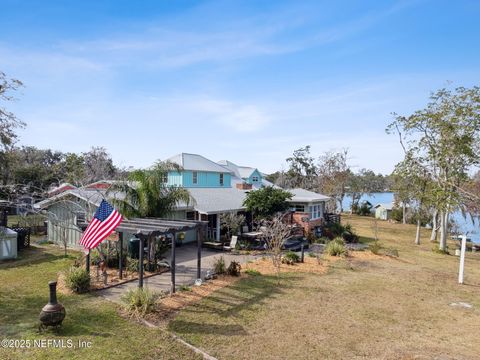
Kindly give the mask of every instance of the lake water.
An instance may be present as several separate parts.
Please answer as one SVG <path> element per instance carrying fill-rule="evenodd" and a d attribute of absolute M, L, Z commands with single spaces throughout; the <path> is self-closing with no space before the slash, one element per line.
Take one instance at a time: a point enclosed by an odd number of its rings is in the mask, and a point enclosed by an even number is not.
<path fill-rule="evenodd" d="M 480 243 L 480 226 L 478 217 L 474 219 L 474 223 L 468 216 L 466 220 L 461 213 L 458 211 L 452 214 L 451 213 L 451 218 L 457 223 L 462 232 L 466 232 L 468 236 L 475 242 Z M 386 192 L 382 193 L 374 193 L 370 195 L 365 195 L 361 197 L 361 202 L 368 201 L 374 206 L 380 203 L 389 203 L 393 202 L 394 198 L 394 194 L 390 192 Z M 342 203 L 344 211 L 349 211 L 352 201 L 350 196 L 346 196 Z"/>

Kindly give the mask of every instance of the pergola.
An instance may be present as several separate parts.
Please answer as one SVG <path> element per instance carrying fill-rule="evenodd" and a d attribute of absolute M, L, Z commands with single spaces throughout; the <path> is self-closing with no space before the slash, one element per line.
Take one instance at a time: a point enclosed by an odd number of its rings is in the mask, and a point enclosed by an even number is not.
<path fill-rule="evenodd" d="M 143 263 L 144 247 L 145 241 L 149 242 L 155 237 L 168 235 L 172 236 L 170 269 L 171 273 L 171 293 L 175 292 L 175 264 L 176 257 L 175 253 L 177 233 L 192 230 L 197 231 L 197 278 L 201 278 L 201 252 L 203 235 L 208 222 L 203 221 L 183 220 L 175 220 L 155 218 L 136 218 L 128 220 L 123 220 L 121 224 L 115 230 L 119 235 L 120 250 L 119 265 L 119 276 L 122 280 L 123 266 L 122 262 L 123 254 L 123 234 L 126 233 L 134 234 L 139 240 L 139 270 L 138 286 L 142 289 L 144 274 Z"/>

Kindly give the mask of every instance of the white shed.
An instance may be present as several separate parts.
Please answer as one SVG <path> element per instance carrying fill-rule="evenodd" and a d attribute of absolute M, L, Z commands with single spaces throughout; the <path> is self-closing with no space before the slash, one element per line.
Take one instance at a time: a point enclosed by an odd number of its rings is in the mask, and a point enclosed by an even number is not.
<path fill-rule="evenodd" d="M 17 258 L 17 233 L 9 228 L 0 227 L 0 260 L 13 259 Z"/>
<path fill-rule="evenodd" d="M 378 204 L 374 207 L 375 209 L 375 218 L 383 220 L 387 220 L 391 219 L 391 215 L 393 208 L 393 203 L 389 203 L 387 204 Z"/>

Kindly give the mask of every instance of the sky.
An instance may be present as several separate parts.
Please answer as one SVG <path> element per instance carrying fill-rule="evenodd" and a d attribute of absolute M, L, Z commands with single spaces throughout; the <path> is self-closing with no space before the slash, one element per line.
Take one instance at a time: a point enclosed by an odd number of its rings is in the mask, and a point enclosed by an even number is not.
<path fill-rule="evenodd" d="M 267 173 L 287 168 L 286 158 L 296 149 L 310 144 L 314 158 L 327 151 L 349 150 L 349 161 L 354 169 L 368 168 L 386 175 L 403 156 L 397 137 L 385 133 L 385 128 L 393 119 L 392 113 L 407 115 L 425 106 L 432 91 L 447 86 L 472 86 L 480 84 L 480 0 L 340 1 L 123 1 L 56 1 L 0 0 L 0 70 L 26 84 L 7 107 L 28 125 L 20 134 L 19 144 L 72 152 L 84 152 L 95 146 L 104 146 L 119 167 L 145 167 L 181 152 L 197 153 L 215 161 L 227 159 L 237 164 L 256 167 Z"/>

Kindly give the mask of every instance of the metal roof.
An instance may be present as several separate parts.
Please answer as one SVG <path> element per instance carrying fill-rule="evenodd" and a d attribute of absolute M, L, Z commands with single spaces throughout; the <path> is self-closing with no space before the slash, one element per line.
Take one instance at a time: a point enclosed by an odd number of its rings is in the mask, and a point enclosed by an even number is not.
<path fill-rule="evenodd" d="M 176 220 L 156 218 L 134 218 L 129 220 L 123 220 L 115 231 L 120 232 L 126 232 L 146 236 L 154 235 L 153 236 L 198 229 L 206 225 L 208 223 L 204 221 L 182 220 Z"/>
<path fill-rule="evenodd" d="M 188 188 L 188 190 L 196 202 L 193 206 L 196 211 L 206 214 L 211 214 L 245 209 L 243 203 L 246 197 L 246 191 L 235 188 Z"/>
<path fill-rule="evenodd" d="M 231 171 L 225 167 L 218 164 L 198 154 L 180 153 L 166 160 L 180 166 L 184 170 L 201 171 L 214 172 L 231 173 Z"/>
<path fill-rule="evenodd" d="M 289 192 L 293 195 L 291 200 L 288 201 L 290 202 L 309 202 L 328 201 L 330 198 L 327 196 L 300 188 L 295 188 L 285 190 Z"/>

